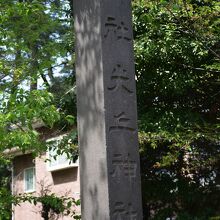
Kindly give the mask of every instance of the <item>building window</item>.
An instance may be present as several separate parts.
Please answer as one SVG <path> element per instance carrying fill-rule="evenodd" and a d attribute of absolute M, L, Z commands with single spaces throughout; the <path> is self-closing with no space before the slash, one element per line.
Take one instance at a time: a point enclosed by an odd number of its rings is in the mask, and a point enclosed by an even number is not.
<path fill-rule="evenodd" d="M 24 191 L 27 192 L 31 192 L 35 191 L 35 168 L 33 167 L 29 168 L 28 168 L 24 170 Z"/>
<path fill-rule="evenodd" d="M 57 152 L 58 148 L 57 147 L 60 141 L 62 140 L 63 136 L 61 136 L 48 140 L 48 142 L 52 142 L 53 143 L 51 148 L 47 152 L 47 167 L 48 171 L 53 171 L 70 168 L 73 167 L 78 167 L 78 161 L 77 161 L 74 163 L 70 161 L 65 153 L 59 154 Z"/>

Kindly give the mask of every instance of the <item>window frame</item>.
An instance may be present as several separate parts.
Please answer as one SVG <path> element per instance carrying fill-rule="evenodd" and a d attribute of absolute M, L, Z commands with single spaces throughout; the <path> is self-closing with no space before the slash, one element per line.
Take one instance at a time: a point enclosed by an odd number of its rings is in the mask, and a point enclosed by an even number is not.
<path fill-rule="evenodd" d="M 24 169 L 24 192 L 27 193 L 31 193 L 36 191 L 36 173 L 35 166 L 31 167 L 29 167 Z M 26 177 L 27 175 L 27 171 L 32 169 L 33 171 L 33 188 L 28 190 L 27 189 L 26 185 L 27 186 L 26 182 L 27 183 Z"/>
<path fill-rule="evenodd" d="M 66 163 L 60 164 L 53 166 L 50 165 L 51 160 L 50 156 L 50 152 L 52 152 L 48 149 L 46 153 L 46 157 L 47 161 L 46 160 L 47 171 L 51 172 L 56 171 L 57 171 L 70 168 L 77 167 L 79 166 L 79 159 L 77 159 L 77 161 L 75 163 L 67 161 Z M 61 135 L 53 138 L 48 139 L 46 142 L 57 141 L 59 141 L 63 139 L 63 137 L 67 136 L 67 134 L 63 134 L 65 135 Z M 59 155 L 57 157 L 61 156 L 63 155 Z"/>

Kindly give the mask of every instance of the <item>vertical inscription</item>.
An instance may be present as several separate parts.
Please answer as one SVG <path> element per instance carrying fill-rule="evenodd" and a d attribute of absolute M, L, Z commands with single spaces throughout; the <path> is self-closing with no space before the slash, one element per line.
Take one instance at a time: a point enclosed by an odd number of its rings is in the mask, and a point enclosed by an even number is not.
<path fill-rule="evenodd" d="M 105 8 L 107 13 L 103 13 L 102 34 L 103 39 L 102 44 L 105 51 L 104 56 L 105 87 L 106 113 L 107 121 L 106 132 L 108 139 L 108 175 L 110 182 L 109 187 L 111 191 L 110 196 L 110 207 L 112 220 L 141 220 L 141 203 L 139 186 L 140 182 L 139 169 L 140 171 L 139 164 L 137 140 L 136 105 L 134 67 L 133 57 L 132 38 L 133 40 L 130 12 L 125 12 L 128 8 L 129 1 L 125 0 L 110 0 Z M 108 10 L 112 3 L 116 8 L 113 10 Z M 135 201 L 133 205 L 130 201 Z"/>

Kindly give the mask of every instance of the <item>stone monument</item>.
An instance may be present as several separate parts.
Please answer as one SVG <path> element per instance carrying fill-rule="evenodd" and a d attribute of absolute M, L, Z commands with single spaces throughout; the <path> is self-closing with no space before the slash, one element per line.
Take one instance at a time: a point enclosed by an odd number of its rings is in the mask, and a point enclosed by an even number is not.
<path fill-rule="evenodd" d="M 137 113 L 136 106 L 135 73 L 134 66 L 132 25 L 131 4 L 131 0 L 74 0 L 76 48 L 77 99 L 78 111 L 78 123 L 80 154 L 80 170 L 82 213 L 82 220 L 142 220 L 142 215 L 141 188 L 138 146 Z"/>

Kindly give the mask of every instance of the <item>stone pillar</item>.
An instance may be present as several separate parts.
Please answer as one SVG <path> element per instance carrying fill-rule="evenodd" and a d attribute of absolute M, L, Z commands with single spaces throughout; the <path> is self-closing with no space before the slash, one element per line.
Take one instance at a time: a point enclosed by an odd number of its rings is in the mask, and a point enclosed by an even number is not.
<path fill-rule="evenodd" d="M 78 124 L 80 155 L 80 170 L 82 213 L 82 220 L 142 220 L 142 214 L 140 171 L 138 148 L 138 138 L 134 63 L 131 6 L 130 0 L 74 0 L 76 45 L 77 102 L 78 108 Z"/>

